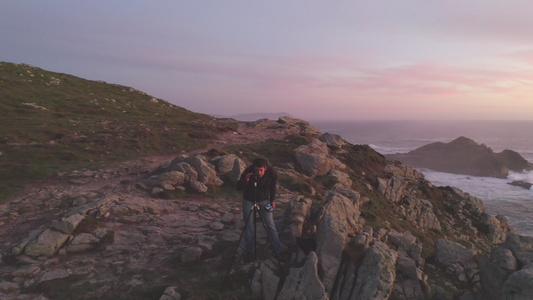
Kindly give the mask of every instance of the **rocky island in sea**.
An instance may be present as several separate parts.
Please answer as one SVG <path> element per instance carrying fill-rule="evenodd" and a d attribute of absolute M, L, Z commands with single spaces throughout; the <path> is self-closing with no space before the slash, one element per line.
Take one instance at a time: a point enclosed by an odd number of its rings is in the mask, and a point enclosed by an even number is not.
<path fill-rule="evenodd" d="M 14 171 L 35 170 L 39 163 L 61 170 L 57 174 L 36 181 L 0 203 L 0 299 L 279 299 L 465 299 L 528 299 L 533 293 L 533 237 L 518 235 L 503 216 L 488 214 L 482 200 L 453 187 L 436 187 L 414 169 L 398 161 L 389 160 L 366 145 L 352 145 L 340 136 L 321 132 L 305 121 L 286 117 L 248 122 L 214 118 L 190 112 L 130 88 L 83 80 L 29 66 L 1 63 L 0 89 L 10 94 L 3 103 L 7 116 L 0 120 L 2 128 L 10 126 L 10 130 L 0 130 L 1 165 Z M 255 157 L 267 158 L 279 175 L 278 206 L 274 216 L 286 259 L 280 262 L 272 256 L 264 233 L 259 225 L 258 258 L 249 264 L 242 261 L 240 251 L 234 264 L 229 265 L 243 226 L 241 196 L 235 189 L 235 179 Z M 95 153 L 89 165 L 61 169 L 67 162 Z M 15 122 L 29 122 L 28 116 L 50 126 L 27 127 Z M 100 157 L 121 157 L 111 162 L 97 164 L 93 161 Z M 78 96 L 75 101 L 57 96 L 64 92 Z M 161 142 L 165 153 L 149 152 Z M 23 90 L 31 105 L 23 103 L 18 88 Z M 25 162 L 36 157 L 31 169 Z M 229 280 L 222 286 L 229 269 Z M 10 179 L 19 173 L 9 172 Z"/>
<path fill-rule="evenodd" d="M 435 171 L 458 174 L 487 177 L 507 178 L 509 171 L 520 172 L 533 170 L 533 165 L 522 157 L 519 153 L 511 150 L 505 150 L 499 153 L 495 153 L 492 149 L 483 144 L 478 144 L 474 141 L 465 137 L 460 137 L 448 143 L 437 142 L 426 145 L 406 153 L 386 155 L 388 159 L 398 160 L 414 168 L 427 168 Z"/>

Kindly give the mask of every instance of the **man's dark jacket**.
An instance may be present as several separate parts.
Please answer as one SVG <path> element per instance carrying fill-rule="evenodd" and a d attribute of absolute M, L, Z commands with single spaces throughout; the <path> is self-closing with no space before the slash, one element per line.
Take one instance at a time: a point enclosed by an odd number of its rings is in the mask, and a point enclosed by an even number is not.
<path fill-rule="evenodd" d="M 237 183 L 237 189 L 243 192 L 243 199 L 252 202 L 257 201 L 255 202 L 260 202 L 268 199 L 271 203 L 275 200 L 277 179 L 277 175 L 275 171 L 272 167 L 268 166 L 265 173 L 262 177 L 257 177 L 257 187 L 254 187 L 254 177 L 252 177 L 250 181 L 246 183 L 246 174 L 254 172 L 254 166 L 249 166 L 241 175 L 240 179 Z"/>

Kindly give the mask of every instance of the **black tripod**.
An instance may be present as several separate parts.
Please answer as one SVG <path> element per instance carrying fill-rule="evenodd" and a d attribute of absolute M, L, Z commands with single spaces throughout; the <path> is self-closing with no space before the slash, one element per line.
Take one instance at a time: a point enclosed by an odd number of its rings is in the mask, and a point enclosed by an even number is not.
<path fill-rule="evenodd" d="M 256 201 L 256 192 L 257 182 L 254 182 L 254 200 L 253 205 L 250 209 L 250 211 L 246 219 L 238 241 L 227 272 L 222 285 L 223 289 L 228 279 L 236 257 L 238 252 L 239 248 L 241 248 L 241 242 L 246 230 L 249 223 L 252 218 L 253 222 L 253 259 L 256 260 L 257 250 L 257 243 L 256 239 L 257 235 L 257 224 L 256 222 L 258 214 L 264 229 L 268 238 L 268 242 L 273 245 L 272 239 L 269 232 L 267 227 L 260 213 L 260 207 Z"/>

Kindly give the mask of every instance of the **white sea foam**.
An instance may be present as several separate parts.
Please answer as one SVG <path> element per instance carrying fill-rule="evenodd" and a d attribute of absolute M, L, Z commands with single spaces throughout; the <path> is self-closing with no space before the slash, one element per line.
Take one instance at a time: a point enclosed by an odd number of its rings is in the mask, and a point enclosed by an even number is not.
<path fill-rule="evenodd" d="M 530 172 L 521 172 L 523 173 L 511 172 L 509 174 L 508 179 L 512 181 L 521 181 L 528 182 L 533 184 L 533 171 L 528 171 Z"/>

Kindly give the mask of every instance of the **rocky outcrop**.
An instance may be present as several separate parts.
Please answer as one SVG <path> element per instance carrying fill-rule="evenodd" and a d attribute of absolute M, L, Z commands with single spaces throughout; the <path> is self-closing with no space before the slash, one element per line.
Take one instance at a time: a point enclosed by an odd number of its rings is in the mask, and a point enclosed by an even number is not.
<path fill-rule="evenodd" d="M 517 235 L 508 224 L 505 217 L 488 215 L 481 200 L 452 187 L 435 187 L 419 172 L 401 163 L 387 161 L 364 147 L 348 147 L 339 136 L 318 134 L 307 122 L 282 117 L 278 122 L 265 120 L 243 125 L 301 135 L 309 143 L 297 148 L 285 163 L 274 166 L 280 175 L 278 206 L 274 214 L 284 251 L 280 263 L 274 258 L 262 226 L 258 226 L 258 255 L 254 263 L 243 263 L 240 258 L 241 250 L 237 245 L 243 224 L 240 198 L 230 192 L 211 198 L 200 193 L 226 182 L 230 188 L 245 168 L 244 155 L 222 155 L 223 151 L 177 155 L 172 161 L 119 172 L 75 171 L 79 179 L 83 173 L 83 183 L 65 188 L 45 188 L 0 206 L 0 234 L 13 240 L 2 243 L 0 278 L 0 299 L 37 299 L 44 294 L 51 298 L 75 298 L 80 295 L 79 287 L 88 286 L 87 298 L 115 295 L 137 296 L 156 291 L 161 299 L 180 299 L 182 294 L 191 298 L 200 291 L 190 289 L 195 285 L 205 287 L 224 276 L 234 250 L 238 256 L 228 275 L 238 277 L 237 284 L 250 284 L 250 289 L 234 285 L 222 292 L 231 298 L 284 299 L 393 299 L 397 300 L 428 299 L 484 299 L 521 299 L 530 295 L 533 257 L 533 239 Z M 288 182 L 304 182 L 316 188 L 313 193 L 302 195 L 290 189 Z M 338 182 L 333 187 L 319 182 L 332 177 Z M 39 212 L 44 202 L 49 206 L 50 214 Z M 189 195 L 171 197 L 173 191 Z M 58 293 L 53 287 L 59 285 L 64 289 Z M 202 272 L 187 272 L 198 267 Z"/>
<path fill-rule="evenodd" d="M 291 268 L 290 272 L 285 281 L 281 290 L 276 299 L 284 300 L 297 299 L 311 299 L 324 300 L 328 299 L 324 286 L 318 276 L 317 268 L 318 258 L 314 252 L 311 252 L 302 268 Z"/>
<path fill-rule="evenodd" d="M 387 158 L 400 161 L 410 166 L 418 168 L 426 168 L 438 171 L 450 173 L 478 176 L 504 178 L 508 176 L 509 171 L 521 172 L 525 170 L 533 170 L 533 165 L 526 160 L 519 154 L 510 150 L 505 150 L 500 153 L 494 153 L 492 149 L 482 144 L 480 145 L 470 139 L 464 137 L 460 137 L 449 143 L 444 143 L 440 142 L 429 144 L 404 154 L 400 154 L 388 155 Z"/>
<path fill-rule="evenodd" d="M 313 177 L 326 174 L 332 170 L 341 170 L 346 168 L 346 166 L 336 158 L 329 154 L 329 150 L 327 144 L 317 139 L 313 139 L 310 144 L 300 146 L 294 150 L 294 153 L 296 160 L 306 175 Z"/>

